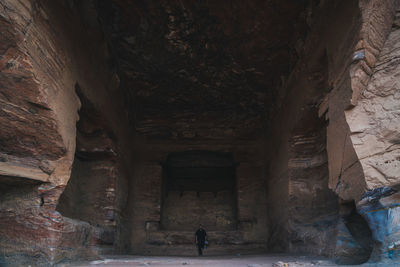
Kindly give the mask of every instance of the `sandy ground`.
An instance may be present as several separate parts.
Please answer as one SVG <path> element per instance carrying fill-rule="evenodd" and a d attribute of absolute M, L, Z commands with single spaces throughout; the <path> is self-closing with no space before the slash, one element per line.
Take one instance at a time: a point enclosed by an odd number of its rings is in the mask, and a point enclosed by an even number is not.
<path fill-rule="evenodd" d="M 277 255 L 252 255 L 220 256 L 187 257 L 179 257 L 165 256 L 161 257 L 154 256 L 150 257 L 146 256 L 129 256 L 111 257 L 106 259 L 70 265 L 67 266 L 88 266 L 92 267 L 103 266 L 150 266 L 154 267 L 159 266 L 186 266 L 194 267 L 205 266 L 228 267 L 265 267 L 269 266 L 276 267 L 289 267 L 322 266 L 340 266 L 328 260 L 320 258 L 314 258 L 302 256 L 295 256 L 279 254 Z"/>

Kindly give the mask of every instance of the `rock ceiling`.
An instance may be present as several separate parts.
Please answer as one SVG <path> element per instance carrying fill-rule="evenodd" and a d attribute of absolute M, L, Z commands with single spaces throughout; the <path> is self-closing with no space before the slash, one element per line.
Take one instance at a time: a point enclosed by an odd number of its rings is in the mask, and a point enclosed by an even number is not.
<path fill-rule="evenodd" d="M 218 139 L 226 138 L 243 139 L 253 138 L 262 133 L 270 110 L 274 108 L 274 101 L 283 76 L 287 75 L 297 60 L 296 48 L 300 45 L 306 31 L 306 1 L 290 0 L 250 1 L 144 1 L 111 0 L 98 2 L 99 15 L 113 55 L 110 63 L 117 71 L 121 81 L 121 86 L 126 95 L 126 101 L 134 126 L 138 132 L 151 138 Z"/>

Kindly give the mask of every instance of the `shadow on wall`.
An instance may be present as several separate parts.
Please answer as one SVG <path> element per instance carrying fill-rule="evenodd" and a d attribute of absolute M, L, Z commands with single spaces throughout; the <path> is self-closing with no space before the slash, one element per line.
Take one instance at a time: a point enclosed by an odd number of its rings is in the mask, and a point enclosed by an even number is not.
<path fill-rule="evenodd" d="M 287 252 L 305 252 L 337 258 L 339 263 L 350 264 L 358 264 L 368 261 L 372 250 L 372 237 L 367 223 L 356 211 L 353 201 L 361 196 L 365 188 L 365 181 L 362 169 L 350 139 L 350 131 L 343 112 L 349 108 L 353 92 L 350 70 L 354 61 L 353 56 L 354 48 L 360 40 L 361 14 L 358 1 L 324 1 L 320 9 L 313 10 L 313 24 L 304 43 L 303 52 L 298 64 L 292 72 L 282 90 L 286 92 L 278 118 L 274 125 L 271 146 L 271 152 L 269 191 L 270 202 L 269 213 L 272 227 L 275 231 L 270 240 L 270 248 Z M 340 204 L 345 200 L 353 204 Z"/>
<path fill-rule="evenodd" d="M 302 117 L 296 125 L 289 140 L 289 160 L 288 164 L 289 200 L 288 210 L 289 214 L 288 226 L 289 236 L 289 250 L 292 252 L 308 253 L 324 255 L 332 255 L 335 246 L 334 242 L 329 241 L 334 239 L 336 232 L 336 223 L 338 216 L 338 197 L 328 188 L 329 173 L 326 146 L 326 127 L 327 123 L 323 118 L 319 118 L 317 110 L 314 106 L 308 106 L 303 109 Z"/>
<path fill-rule="evenodd" d="M 361 264 L 368 261 L 371 255 L 373 248 L 373 244 L 372 233 L 366 220 L 358 213 L 354 202 L 348 202 L 340 204 L 340 213 L 341 217 L 338 224 L 337 228 L 336 255 L 338 259 L 337 264 Z"/>
<path fill-rule="evenodd" d="M 76 91 L 81 101 L 81 108 L 78 113 L 80 118 L 77 124 L 76 150 L 70 179 L 65 189 L 58 202 L 57 209 L 63 216 L 87 222 L 93 226 L 98 227 L 100 233 L 98 237 L 97 244 L 103 248 L 103 253 L 107 253 L 111 252 L 115 239 L 119 210 L 117 206 L 116 189 L 117 184 L 120 173 L 115 136 L 108 128 L 104 117 L 88 99 L 83 94 L 81 89 L 76 84 Z"/>

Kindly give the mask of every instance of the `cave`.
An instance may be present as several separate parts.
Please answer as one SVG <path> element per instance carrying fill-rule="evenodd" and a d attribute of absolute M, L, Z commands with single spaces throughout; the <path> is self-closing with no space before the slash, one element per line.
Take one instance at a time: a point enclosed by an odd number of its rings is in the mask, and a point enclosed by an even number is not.
<path fill-rule="evenodd" d="M 0 0 L 0 224 L 0 266 L 51 266 L 81 262 L 118 263 L 118 258 L 127 257 L 131 264 L 169 263 L 179 257 L 202 264 L 194 245 L 194 234 L 200 224 L 207 230 L 208 242 L 205 259 L 242 261 L 248 264 L 294 264 L 302 260 L 305 267 L 314 264 L 315 257 L 328 264 L 400 264 L 400 79 L 400 3 L 396 0 L 318 0 L 220 1 L 65 0 Z"/>

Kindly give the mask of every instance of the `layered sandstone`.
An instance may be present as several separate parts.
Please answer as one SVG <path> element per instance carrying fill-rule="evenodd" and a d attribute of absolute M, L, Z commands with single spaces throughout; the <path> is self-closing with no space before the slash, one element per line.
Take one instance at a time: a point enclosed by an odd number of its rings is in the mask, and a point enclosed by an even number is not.
<path fill-rule="evenodd" d="M 0 6 L 0 264 L 38 264 L 44 266 L 79 259 L 91 259 L 106 254 L 176 254 L 193 255 L 193 230 L 202 222 L 209 233 L 209 254 L 223 254 L 279 251 L 329 256 L 343 263 L 362 263 L 369 260 L 393 263 L 398 260 L 399 234 L 398 187 L 400 176 L 400 141 L 399 44 L 400 38 L 398 0 L 308 1 L 233 1 L 229 4 L 222 1 L 194 1 L 60 0 L 3 0 Z"/>

